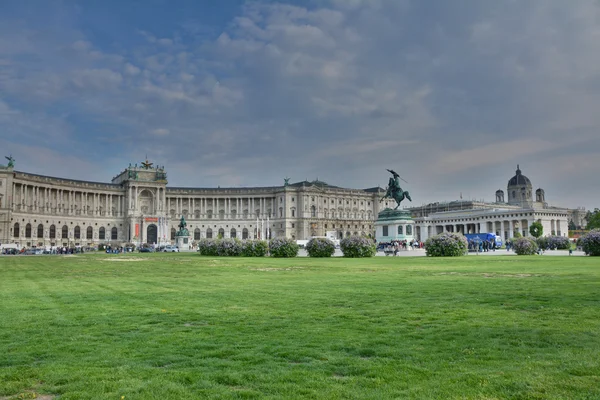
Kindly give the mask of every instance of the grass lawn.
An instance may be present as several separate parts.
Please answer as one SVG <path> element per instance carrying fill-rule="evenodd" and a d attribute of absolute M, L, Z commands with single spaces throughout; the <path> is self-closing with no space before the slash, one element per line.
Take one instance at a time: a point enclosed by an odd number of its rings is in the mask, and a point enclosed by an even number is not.
<path fill-rule="evenodd" d="M 174 254 L 51 256 L 0 256 L 0 399 L 29 398 L 46 394 L 48 399 L 197 399 L 280 398 L 337 399 L 600 399 L 600 259 L 588 257 L 467 257 L 452 259 L 434 259 L 423 257 L 380 257 L 368 259 L 274 259 L 214 258 L 182 253 Z"/>

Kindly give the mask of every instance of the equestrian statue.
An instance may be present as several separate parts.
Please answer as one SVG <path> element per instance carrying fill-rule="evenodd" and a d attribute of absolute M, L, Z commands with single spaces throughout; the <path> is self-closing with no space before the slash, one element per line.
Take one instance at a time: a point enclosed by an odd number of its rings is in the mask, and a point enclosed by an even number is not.
<path fill-rule="evenodd" d="M 408 191 L 403 191 L 398 180 L 402 179 L 404 181 L 394 170 L 385 169 L 393 175 L 389 178 L 389 182 L 386 191 L 385 195 L 380 199 L 380 202 L 387 198 L 394 199 L 397 204 L 394 210 L 397 210 L 403 200 L 407 199 L 412 202 L 412 200 Z"/>

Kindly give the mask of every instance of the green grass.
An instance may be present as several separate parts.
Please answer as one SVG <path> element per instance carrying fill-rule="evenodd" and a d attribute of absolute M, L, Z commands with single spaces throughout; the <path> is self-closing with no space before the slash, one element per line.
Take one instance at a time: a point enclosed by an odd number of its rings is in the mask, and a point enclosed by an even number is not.
<path fill-rule="evenodd" d="M 380 257 L 369 259 L 274 259 L 210 258 L 189 254 L 116 255 L 92 254 L 81 256 L 16 256 L 0 258 L 0 398 L 28 398 L 39 393 L 63 399 L 242 399 L 352 399 L 599 399 L 600 391 L 600 260 L 588 257 L 466 257 L 455 259 L 434 259 L 422 257 Z"/>

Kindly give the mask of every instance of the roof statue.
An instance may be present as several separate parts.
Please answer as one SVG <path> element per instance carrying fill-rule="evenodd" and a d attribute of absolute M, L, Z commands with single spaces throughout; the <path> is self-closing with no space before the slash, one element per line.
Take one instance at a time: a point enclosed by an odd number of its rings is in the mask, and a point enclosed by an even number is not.
<path fill-rule="evenodd" d="M 407 199 L 412 202 L 412 200 L 408 191 L 403 191 L 398 180 L 402 179 L 405 183 L 406 181 L 399 176 L 400 175 L 393 170 L 385 169 L 393 175 L 389 179 L 388 187 L 386 188 L 386 192 L 384 196 L 379 200 L 381 201 L 387 198 L 394 199 L 397 204 L 394 210 L 397 210 L 403 200 Z"/>
<path fill-rule="evenodd" d="M 289 184 L 289 182 L 290 178 L 284 178 L 284 186 L 288 186 Z"/>
<path fill-rule="evenodd" d="M 142 167 L 145 169 L 151 169 L 152 165 L 154 164 L 148 161 L 150 160 L 146 159 L 145 161 L 141 163 Z"/>
<path fill-rule="evenodd" d="M 12 168 L 10 167 L 14 167 L 14 163 L 15 159 L 14 159 L 11 154 L 10 156 L 5 156 L 5 158 L 9 161 L 7 167 Z"/>

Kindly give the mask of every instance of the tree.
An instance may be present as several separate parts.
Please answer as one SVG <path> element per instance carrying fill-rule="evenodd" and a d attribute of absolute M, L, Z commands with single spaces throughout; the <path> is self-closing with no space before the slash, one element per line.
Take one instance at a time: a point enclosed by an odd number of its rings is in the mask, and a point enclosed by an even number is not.
<path fill-rule="evenodd" d="M 593 212 L 588 211 L 587 215 L 586 213 L 587 224 L 586 228 L 587 230 L 600 229 L 600 209 L 596 208 L 595 208 Z"/>
<path fill-rule="evenodd" d="M 576 230 L 577 228 L 577 227 L 574 222 L 573 220 L 570 220 L 568 224 L 568 229 L 571 230 Z"/>
<path fill-rule="evenodd" d="M 537 238 L 543 235 L 543 227 L 540 221 L 534 221 L 530 226 L 529 231 L 532 236 L 536 238 Z"/>

